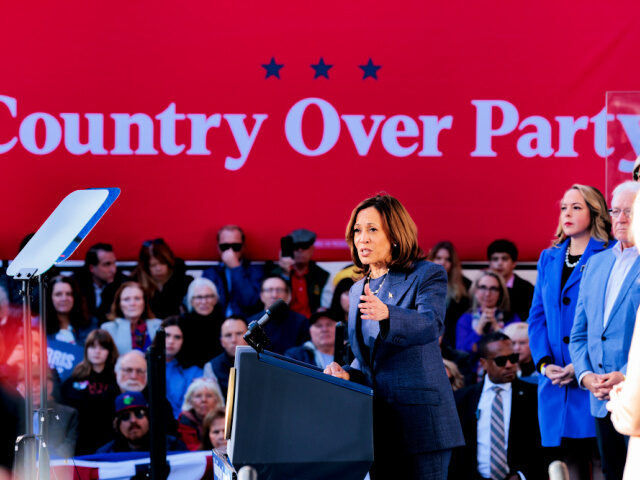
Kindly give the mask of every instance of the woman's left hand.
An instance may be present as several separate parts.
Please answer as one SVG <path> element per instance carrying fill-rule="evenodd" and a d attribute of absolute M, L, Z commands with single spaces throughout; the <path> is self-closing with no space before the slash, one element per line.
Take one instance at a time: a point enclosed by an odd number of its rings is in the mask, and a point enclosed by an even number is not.
<path fill-rule="evenodd" d="M 368 320 L 381 321 L 389 318 L 389 310 L 386 304 L 385 304 L 376 296 L 372 294 L 368 282 L 364 288 L 364 295 L 360 296 L 361 303 L 357 306 L 360 310 L 362 319 Z"/>

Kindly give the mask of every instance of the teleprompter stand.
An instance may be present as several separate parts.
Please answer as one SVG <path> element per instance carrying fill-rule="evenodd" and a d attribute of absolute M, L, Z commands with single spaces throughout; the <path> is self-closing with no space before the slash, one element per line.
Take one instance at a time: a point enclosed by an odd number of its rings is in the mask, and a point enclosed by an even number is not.
<path fill-rule="evenodd" d="M 16 452 L 22 453 L 22 462 L 18 467 L 24 480 L 49 480 L 49 461 L 48 446 L 46 442 L 49 414 L 47 406 L 47 392 L 48 366 L 46 361 L 46 272 L 54 265 L 68 259 L 120 194 L 119 188 L 103 188 L 99 189 L 78 190 L 71 193 L 60 203 L 8 267 L 6 274 L 21 282 L 21 289 L 23 304 L 23 323 L 25 364 L 24 369 L 25 397 L 24 401 L 25 423 L 25 433 L 16 439 Z M 31 310 L 31 286 L 37 279 L 40 295 L 39 346 L 40 405 L 38 412 L 38 435 L 34 433 L 33 416 L 34 412 L 33 397 L 33 346 Z M 36 450 L 38 450 L 38 467 L 36 470 Z"/>

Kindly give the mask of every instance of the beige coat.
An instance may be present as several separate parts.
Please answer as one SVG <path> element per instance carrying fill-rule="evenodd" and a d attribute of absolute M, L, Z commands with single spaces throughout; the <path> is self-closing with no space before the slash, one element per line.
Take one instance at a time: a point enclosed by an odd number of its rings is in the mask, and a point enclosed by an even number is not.
<path fill-rule="evenodd" d="M 615 427 L 620 433 L 630 436 L 627 458 L 623 480 L 640 480 L 640 330 L 640 310 L 637 316 L 629 354 L 626 379 L 612 390 L 610 395 L 611 399 L 606 406 L 612 413 L 611 418 Z"/>

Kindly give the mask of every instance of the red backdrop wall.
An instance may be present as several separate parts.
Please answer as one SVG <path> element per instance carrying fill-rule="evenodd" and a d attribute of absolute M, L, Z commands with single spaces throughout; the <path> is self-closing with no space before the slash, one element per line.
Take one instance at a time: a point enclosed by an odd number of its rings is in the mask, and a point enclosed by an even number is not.
<path fill-rule="evenodd" d="M 454 240 L 464 259 L 483 259 L 487 243 L 500 236 L 516 240 L 524 260 L 533 260 L 548 245 L 557 222 L 559 197 L 575 181 L 605 189 L 606 130 L 605 95 L 607 91 L 638 90 L 640 27 L 637 3 L 567 2 L 403 2 L 327 1 L 321 2 L 139 1 L 67 2 L 14 2 L 3 6 L 0 18 L 0 162 L 5 182 L 0 194 L 5 224 L 0 242 L 0 258 L 13 258 L 22 235 L 38 227 L 54 207 L 70 190 L 115 185 L 123 190 L 120 198 L 86 241 L 112 241 L 120 258 L 134 258 L 143 239 L 161 236 L 184 258 L 213 258 L 216 229 L 229 222 L 245 227 L 251 258 L 277 257 L 280 235 L 300 226 L 315 230 L 320 240 L 318 259 L 345 260 L 349 254 L 332 240 L 342 239 L 349 213 L 358 201 L 382 190 L 400 198 L 417 222 L 424 249 L 440 239 Z"/>

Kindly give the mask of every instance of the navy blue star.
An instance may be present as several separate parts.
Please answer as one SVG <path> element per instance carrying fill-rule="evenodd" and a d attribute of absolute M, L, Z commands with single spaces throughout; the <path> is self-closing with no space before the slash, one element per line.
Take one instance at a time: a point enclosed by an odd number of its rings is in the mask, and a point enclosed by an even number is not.
<path fill-rule="evenodd" d="M 314 65 L 312 64 L 311 66 L 315 71 L 314 79 L 316 79 L 320 77 L 320 76 L 324 76 L 325 78 L 329 79 L 328 73 L 329 69 L 333 67 L 333 65 L 331 65 L 325 64 L 324 60 L 321 56 L 319 63 Z"/>
<path fill-rule="evenodd" d="M 260 65 L 266 70 L 266 73 L 265 78 L 269 78 L 270 76 L 274 76 L 280 80 L 280 76 L 279 71 L 284 65 L 285 64 L 277 64 L 274 57 L 272 57 L 270 63 L 268 64 L 264 64 Z"/>
<path fill-rule="evenodd" d="M 363 76 L 363 80 L 369 77 L 370 77 L 376 80 L 378 79 L 377 75 L 377 71 L 382 67 L 379 65 L 377 66 L 373 64 L 371 57 L 366 65 L 361 65 L 358 67 L 363 70 L 364 74 Z"/>

